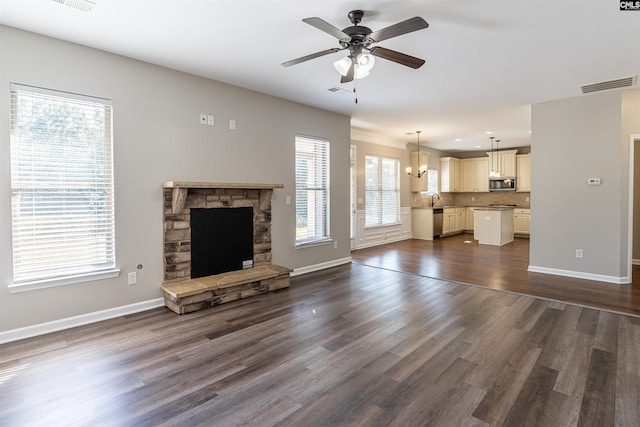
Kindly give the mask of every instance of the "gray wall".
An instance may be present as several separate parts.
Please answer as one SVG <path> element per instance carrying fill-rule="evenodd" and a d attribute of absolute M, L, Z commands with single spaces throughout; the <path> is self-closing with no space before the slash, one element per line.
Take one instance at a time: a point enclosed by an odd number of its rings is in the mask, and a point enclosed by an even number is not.
<path fill-rule="evenodd" d="M 295 268 L 349 258 L 349 166 L 350 120 L 346 117 L 247 90 L 65 42 L 0 26 L 0 255 L 0 331 L 8 330 L 159 298 L 163 270 L 162 247 L 162 182 L 169 180 L 232 182 L 282 183 L 285 189 L 275 190 L 273 200 L 273 263 Z M 114 107 L 115 198 L 116 213 L 117 266 L 123 270 L 119 278 L 11 294 L 6 289 L 12 278 L 10 201 L 9 102 L 10 82 L 18 83 L 112 99 Z M 297 133 L 327 138 L 331 141 L 331 236 L 339 242 L 337 249 L 330 245 L 295 250 L 295 204 L 285 205 L 286 195 L 294 199 L 294 138 Z M 127 286 L 127 272 L 134 271 L 137 264 L 143 264 L 138 285 Z M 199 113 L 215 114 L 215 128 L 198 124 Z M 237 120 L 237 131 L 228 130 L 228 119 Z"/>
<path fill-rule="evenodd" d="M 590 274 L 612 279 L 629 277 L 628 264 L 631 255 L 628 249 L 630 235 L 628 227 L 629 177 L 629 134 L 640 133 L 640 91 L 612 91 L 532 105 L 532 185 L 535 195 L 531 202 L 532 218 L 531 223 L 530 266 Z M 601 186 L 587 186 L 587 178 L 598 177 L 603 181 Z M 575 258 L 576 249 L 584 249 L 584 258 Z"/>

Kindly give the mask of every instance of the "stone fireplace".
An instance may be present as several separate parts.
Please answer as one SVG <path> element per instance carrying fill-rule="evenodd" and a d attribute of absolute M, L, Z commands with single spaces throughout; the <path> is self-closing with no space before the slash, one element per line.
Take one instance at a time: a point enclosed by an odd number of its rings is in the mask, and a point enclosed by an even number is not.
<path fill-rule="evenodd" d="M 271 240 L 271 199 L 274 189 L 283 188 L 283 184 L 260 184 L 181 182 L 170 181 L 163 184 L 164 204 L 163 214 L 164 228 L 164 283 L 162 287 L 167 307 L 181 314 L 232 300 L 289 286 L 289 268 L 272 265 Z M 191 209 L 228 209 L 249 207 L 253 209 L 253 252 L 252 267 L 245 270 L 224 272 L 216 275 L 199 278 L 192 278 L 192 242 Z"/>
<path fill-rule="evenodd" d="M 226 208 L 253 207 L 253 266 L 269 265 L 272 259 L 271 248 L 271 199 L 274 188 L 283 188 L 281 184 L 237 184 L 181 182 L 170 181 L 164 184 L 164 282 L 178 281 L 191 278 L 191 232 L 190 209 L 195 208 L 215 209 Z"/>

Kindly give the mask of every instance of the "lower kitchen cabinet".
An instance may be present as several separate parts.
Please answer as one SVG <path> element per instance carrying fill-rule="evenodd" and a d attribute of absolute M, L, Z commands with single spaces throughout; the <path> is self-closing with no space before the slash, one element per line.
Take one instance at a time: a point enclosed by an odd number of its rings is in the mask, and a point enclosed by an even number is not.
<path fill-rule="evenodd" d="M 514 234 L 526 235 L 530 235 L 530 209 L 526 209 L 516 208 L 514 211 Z"/>
<path fill-rule="evenodd" d="M 474 228 L 474 208 L 472 207 L 467 207 L 465 211 L 465 224 L 464 229 L 467 230 L 473 230 Z"/>
<path fill-rule="evenodd" d="M 443 226 L 442 235 L 451 234 L 461 232 L 465 229 L 465 212 L 466 208 L 462 207 L 463 208 L 445 208 L 443 212 Z"/>

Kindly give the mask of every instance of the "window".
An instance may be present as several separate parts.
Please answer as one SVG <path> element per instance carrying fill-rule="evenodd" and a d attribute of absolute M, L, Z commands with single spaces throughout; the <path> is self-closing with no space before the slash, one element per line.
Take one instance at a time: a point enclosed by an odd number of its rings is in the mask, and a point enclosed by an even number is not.
<path fill-rule="evenodd" d="M 357 150 L 355 145 L 351 145 L 350 148 L 350 203 L 351 207 L 350 222 L 350 238 L 353 239 L 355 238 L 356 230 L 356 220 L 357 198 L 357 155 L 356 157 Z"/>
<path fill-rule="evenodd" d="M 427 195 L 431 195 L 439 193 L 438 192 L 438 170 L 436 169 L 428 169 L 428 174 L 427 178 L 428 180 Z"/>
<path fill-rule="evenodd" d="M 400 193 L 399 178 L 399 171 L 400 163 L 398 159 L 394 159 L 367 155 L 365 158 L 366 174 L 365 178 L 366 182 L 365 187 L 365 213 L 366 217 L 365 226 L 370 227 L 381 226 L 395 224 L 399 224 L 399 197 Z"/>
<path fill-rule="evenodd" d="M 329 238 L 329 141 L 315 139 L 307 137 L 297 136 L 295 148 L 296 211 L 296 245 L 302 245 L 330 239 Z"/>
<path fill-rule="evenodd" d="M 80 277 L 85 280 L 99 273 L 110 272 L 102 277 L 113 277 L 115 272 L 113 183 L 112 138 L 112 118 L 110 101 L 26 86 L 11 84 L 11 176 L 12 200 L 13 286 L 56 281 L 71 283 Z"/>

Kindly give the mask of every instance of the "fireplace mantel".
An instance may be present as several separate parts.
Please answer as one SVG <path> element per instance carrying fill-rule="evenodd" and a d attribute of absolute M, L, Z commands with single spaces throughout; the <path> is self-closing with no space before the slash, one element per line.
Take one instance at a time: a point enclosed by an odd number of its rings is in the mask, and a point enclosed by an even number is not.
<path fill-rule="evenodd" d="M 172 196 L 172 213 L 177 213 L 183 209 L 186 201 L 187 195 L 189 189 L 245 189 L 258 190 L 284 188 L 283 184 L 246 183 L 229 183 L 207 182 L 173 181 L 168 181 L 163 183 L 163 188 L 169 188 L 173 189 Z"/>
<path fill-rule="evenodd" d="M 173 181 L 168 181 L 163 183 L 163 188 L 207 188 L 214 189 L 218 188 L 229 189 L 270 189 L 283 188 L 284 184 L 245 183 L 228 183 L 206 182 Z"/>

